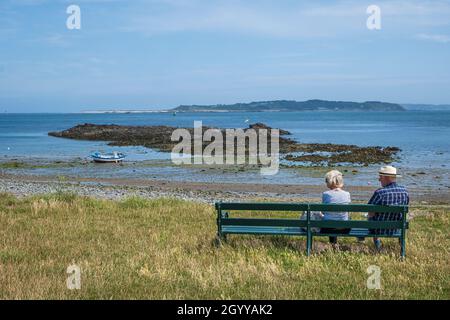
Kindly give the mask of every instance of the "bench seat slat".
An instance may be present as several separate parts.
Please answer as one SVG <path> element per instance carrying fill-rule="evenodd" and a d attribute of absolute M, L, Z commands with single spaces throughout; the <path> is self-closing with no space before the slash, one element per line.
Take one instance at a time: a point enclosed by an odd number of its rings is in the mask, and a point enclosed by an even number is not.
<path fill-rule="evenodd" d="M 248 234 L 271 235 L 306 235 L 306 231 L 299 227 L 269 227 L 247 226 L 223 226 L 221 231 L 225 234 Z"/>
<path fill-rule="evenodd" d="M 329 220 L 311 220 L 311 227 L 332 228 L 359 228 L 382 229 L 396 229 L 404 227 L 402 221 L 378 221 L 356 220 L 337 221 Z"/>
<path fill-rule="evenodd" d="M 262 226 L 269 227 L 306 227 L 307 222 L 305 220 L 295 219 L 274 219 L 276 218 L 271 219 L 251 218 L 222 218 L 220 223 L 224 226 L 259 226 L 264 227 Z"/>
<path fill-rule="evenodd" d="M 374 234 L 369 232 L 369 229 L 363 228 L 352 228 L 350 232 L 348 234 L 328 233 L 313 233 L 314 236 L 329 236 L 350 237 L 400 237 L 402 233 L 398 230 L 395 231 L 390 234 Z"/>
<path fill-rule="evenodd" d="M 325 221 L 321 220 L 310 220 L 310 227 L 329 228 L 356 228 L 379 229 L 398 229 L 403 227 L 402 221 L 376 221 L 358 220 L 336 221 L 329 220 Z M 298 219 L 283 219 L 271 218 L 267 219 L 257 218 L 221 218 L 221 224 L 225 226 L 255 226 L 278 227 L 307 227 L 307 221 Z"/>
<path fill-rule="evenodd" d="M 225 234 L 248 234 L 271 235 L 306 235 L 306 231 L 304 228 L 288 227 L 269 227 L 247 226 L 223 226 L 221 231 Z M 347 234 L 327 233 L 313 232 L 313 236 L 328 236 L 351 237 L 401 237 L 401 232 L 397 231 L 392 234 L 388 235 L 381 234 L 377 235 L 369 233 L 369 229 L 359 228 L 354 228 Z"/>

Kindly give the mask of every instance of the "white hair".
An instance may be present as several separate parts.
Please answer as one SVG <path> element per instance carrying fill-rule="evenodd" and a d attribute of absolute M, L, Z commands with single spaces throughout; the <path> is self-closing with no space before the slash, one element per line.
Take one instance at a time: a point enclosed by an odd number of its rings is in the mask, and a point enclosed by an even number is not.
<path fill-rule="evenodd" d="M 332 170 L 325 174 L 325 181 L 328 187 L 330 188 L 334 187 L 335 188 L 339 188 L 343 187 L 344 183 L 344 181 L 343 176 L 341 172 L 337 170 Z"/>

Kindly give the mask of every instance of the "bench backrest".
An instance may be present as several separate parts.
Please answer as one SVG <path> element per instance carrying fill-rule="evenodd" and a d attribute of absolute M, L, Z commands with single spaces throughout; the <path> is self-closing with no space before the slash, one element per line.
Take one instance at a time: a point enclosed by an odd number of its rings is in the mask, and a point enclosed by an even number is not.
<path fill-rule="evenodd" d="M 215 204 L 218 215 L 218 225 L 225 225 L 266 226 L 293 227 L 304 227 L 309 228 L 313 227 L 328 228 L 359 228 L 394 229 L 407 228 L 406 217 L 408 210 L 408 206 L 399 205 L 397 206 L 386 206 L 363 204 L 327 204 L 305 203 L 227 203 L 219 202 Z M 358 212 L 397 213 L 401 213 L 402 219 L 399 221 L 378 221 L 356 220 L 341 221 L 319 220 L 312 220 L 310 214 L 315 211 L 340 212 Z M 306 213 L 306 220 L 296 219 L 270 218 L 235 218 L 229 217 L 229 210 L 234 211 L 289 211 L 293 212 Z"/>

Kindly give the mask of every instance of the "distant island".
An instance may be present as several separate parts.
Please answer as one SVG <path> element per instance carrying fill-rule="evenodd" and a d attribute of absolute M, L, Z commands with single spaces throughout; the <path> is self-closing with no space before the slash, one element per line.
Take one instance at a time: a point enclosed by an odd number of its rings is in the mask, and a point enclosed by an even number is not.
<path fill-rule="evenodd" d="M 165 112 L 169 113 L 188 112 L 284 112 L 307 111 L 326 111 L 330 112 L 337 111 L 381 111 L 385 112 L 396 111 L 407 111 L 406 105 L 375 101 L 357 102 L 339 101 L 316 100 L 303 101 L 287 100 L 261 101 L 246 103 L 206 105 L 183 105 L 170 109 L 152 109 L 148 110 L 142 109 L 117 109 L 84 111 L 83 113 L 117 113 L 121 114 L 126 113 L 158 113 Z"/>
<path fill-rule="evenodd" d="M 265 101 L 246 103 L 207 105 L 182 105 L 170 110 L 174 112 L 282 112 L 305 111 L 405 111 L 405 108 L 398 104 L 375 101 L 359 102 L 334 101 L 318 100 L 309 100 L 300 102 L 292 100 L 277 100 L 275 101 Z"/>

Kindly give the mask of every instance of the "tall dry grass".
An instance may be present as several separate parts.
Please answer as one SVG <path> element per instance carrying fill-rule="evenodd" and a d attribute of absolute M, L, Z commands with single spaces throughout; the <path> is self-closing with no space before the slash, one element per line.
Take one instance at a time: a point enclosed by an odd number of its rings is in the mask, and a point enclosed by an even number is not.
<path fill-rule="evenodd" d="M 398 243 L 394 240 L 387 241 L 383 254 L 374 254 L 368 239 L 364 245 L 356 244 L 354 240 L 342 240 L 343 246 L 349 250 L 333 251 L 325 241 L 315 241 L 316 254 L 308 258 L 304 254 L 305 238 L 230 236 L 229 242 L 220 248 L 213 245 L 216 229 L 214 208 L 208 205 L 171 199 L 147 200 L 134 197 L 121 202 L 78 197 L 70 194 L 59 194 L 21 199 L 5 194 L 0 194 L 0 298 L 7 299 L 252 299 L 407 299 L 450 299 L 449 238 L 449 207 L 441 206 L 434 208 L 425 207 L 412 209 L 415 216 L 408 234 L 406 262 L 398 260 Z M 68 290 L 66 284 L 66 268 L 73 263 L 81 267 L 81 290 Z M 381 290 L 370 290 L 365 286 L 369 275 L 365 272 L 370 264 L 381 267 Z"/>

